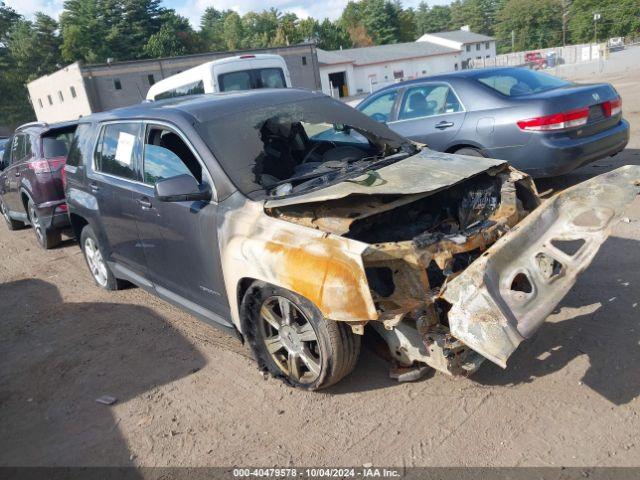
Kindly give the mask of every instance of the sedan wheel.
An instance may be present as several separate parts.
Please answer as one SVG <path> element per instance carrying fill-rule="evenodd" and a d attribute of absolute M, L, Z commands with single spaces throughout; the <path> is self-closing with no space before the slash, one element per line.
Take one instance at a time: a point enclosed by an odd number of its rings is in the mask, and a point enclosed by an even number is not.
<path fill-rule="evenodd" d="M 261 326 L 263 330 L 263 339 L 266 349 L 283 373 L 300 383 L 309 384 L 314 382 L 319 377 L 322 363 L 321 353 L 319 348 L 317 335 L 312 325 L 302 312 L 289 299 L 279 296 L 267 298 L 260 310 Z"/>
<path fill-rule="evenodd" d="M 93 239 L 89 237 L 85 240 L 84 247 L 85 256 L 91 272 L 95 280 L 100 286 L 105 287 L 107 286 L 108 275 L 107 268 L 102 255 L 97 245 Z"/>

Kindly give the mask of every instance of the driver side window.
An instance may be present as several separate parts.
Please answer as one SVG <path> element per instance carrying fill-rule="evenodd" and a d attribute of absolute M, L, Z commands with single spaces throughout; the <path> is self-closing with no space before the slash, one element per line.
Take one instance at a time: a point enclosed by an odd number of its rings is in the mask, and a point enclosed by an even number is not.
<path fill-rule="evenodd" d="M 391 117 L 391 113 L 397 96 L 397 91 L 392 91 L 374 98 L 365 105 L 360 111 L 369 117 L 376 121 L 383 122 L 389 121 Z"/>
<path fill-rule="evenodd" d="M 427 117 L 449 113 L 458 112 L 462 110 L 461 106 L 457 98 L 450 88 L 446 85 L 425 85 L 408 89 L 405 93 L 399 113 L 399 120 Z"/>
<path fill-rule="evenodd" d="M 143 172 L 144 183 L 152 185 L 161 180 L 185 174 L 192 175 L 200 185 L 202 182 L 202 167 L 190 149 L 184 142 L 179 135 L 169 129 L 158 126 L 149 126 L 147 132 L 144 149 Z"/>

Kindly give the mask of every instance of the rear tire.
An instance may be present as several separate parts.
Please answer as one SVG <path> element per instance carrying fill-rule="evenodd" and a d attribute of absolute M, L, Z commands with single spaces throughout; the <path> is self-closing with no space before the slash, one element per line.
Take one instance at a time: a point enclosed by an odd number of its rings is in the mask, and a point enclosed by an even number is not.
<path fill-rule="evenodd" d="M 477 149 L 469 147 L 465 147 L 455 151 L 456 154 L 470 156 L 480 157 L 484 157 L 484 155 Z"/>
<path fill-rule="evenodd" d="M 244 321 L 244 332 L 260 369 L 294 387 L 313 391 L 326 388 L 336 383 L 353 371 L 358 360 L 360 349 L 360 336 L 354 334 L 348 324 L 325 319 L 315 305 L 303 297 L 287 290 L 261 282 L 254 282 L 249 288 L 244 296 L 241 306 L 241 316 Z"/>
<path fill-rule="evenodd" d="M 25 223 L 12 219 L 9 215 L 9 213 L 5 206 L 3 201 L 0 198 L 0 212 L 4 219 L 8 229 L 11 231 L 19 230 L 25 227 Z"/>
<path fill-rule="evenodd" d="M 33 200 L 29 200 L 28 205 L 28 215 L 38 243 L 43 249 L 52 249 L 61 243 L 61 232 L 55 229 L 47 228 L 42 224 Z"/>
<path fill-rule="evenodd" d="M 90 225 L 86 225 L 83 229 L 80 236 L 80 244 L 85 257 L 86 262 L 92 276 L 96 284 L 100 287 L 110 291 L 122 289 L 128 284 L 124 281 L 116 278 L 107 264 L 101 248 L 96 236 Z"/>

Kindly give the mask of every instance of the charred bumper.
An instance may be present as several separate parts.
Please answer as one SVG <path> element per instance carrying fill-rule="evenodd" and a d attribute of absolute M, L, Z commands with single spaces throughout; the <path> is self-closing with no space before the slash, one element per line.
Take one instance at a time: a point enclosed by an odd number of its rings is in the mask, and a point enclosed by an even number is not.
<path fill-rule="evenodd" d="M 626 166 L 594 178 L 559 193 L 536 209 L 507 234 L 497 241 L 463 272 L 447 283 L 440 296 L 451 305 L 448 316 L 451 335 L 496 364 L 506 368 L 506 361 L 522 340 L 532 335 L 576 282 L 577 276 L 587 268 L 621 216 L 626 205 L 632 201 L 640 191 L 640 166 Z"/>

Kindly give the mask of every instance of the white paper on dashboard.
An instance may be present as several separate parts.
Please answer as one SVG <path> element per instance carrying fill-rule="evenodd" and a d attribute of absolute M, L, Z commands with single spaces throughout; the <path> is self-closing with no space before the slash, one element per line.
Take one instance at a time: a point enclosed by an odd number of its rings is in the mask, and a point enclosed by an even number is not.
<path fill-rule="evenodd" d="M 125 132 L 120 132 L 119 135 L 115 158 L 119 162 L 130 166 L 132 162 L 132 155 L 136 136 Z"/>

